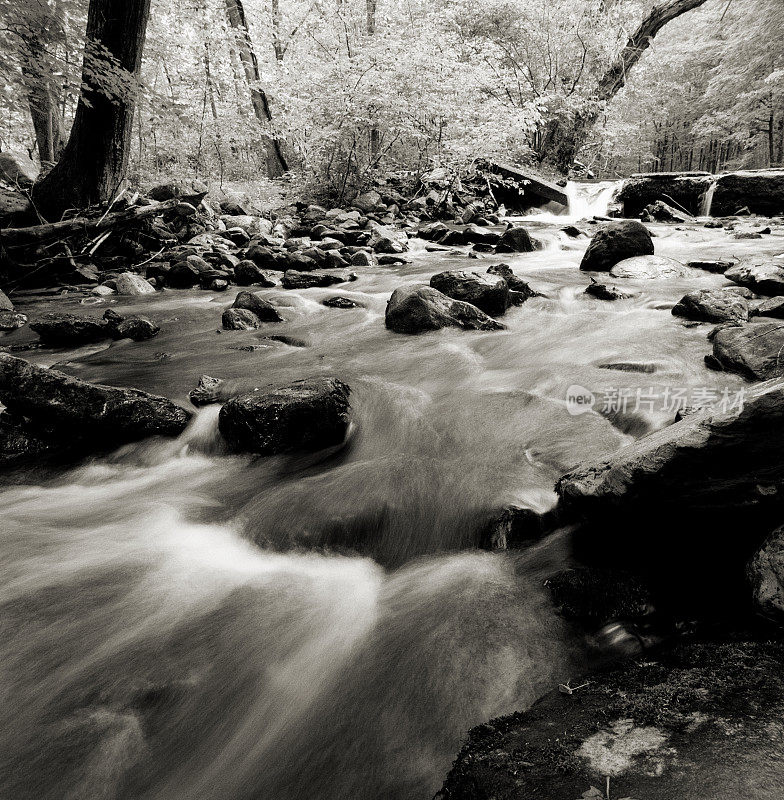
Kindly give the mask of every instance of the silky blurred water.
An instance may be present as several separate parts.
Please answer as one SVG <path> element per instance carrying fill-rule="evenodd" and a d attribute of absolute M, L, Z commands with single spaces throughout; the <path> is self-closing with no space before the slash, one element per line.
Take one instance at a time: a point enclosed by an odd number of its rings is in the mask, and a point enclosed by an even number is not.
<path fill-rule="evenodd" d="M 236 388 L 276 386 L 305 376 L 336 375 L 351 385 L 356 424 L 347 447 L 326 457 L 256 459 L 224 453 L 216 432 L 217 407 L 205 407 L 178 441 L 147 441 L 57 472 L 38 470 L 6 474 L 0 488 L 0 798 L 205 800 L 427 798 L 436 791 L 468 728 L 491 717 L 525 707 L 545 691 L 586 668 L 582 646 L 553 613 L 542 585 L 547 576 L 570 562 L 567 531 L 518 554 L 490 554 L 475 549 L 477 531 L 508 502 L 545 510 L 554 503 L 554 481 L 578 461 L 606 454 L 674 417 L 660 408 L 569 415 L 566 388 L 581 385 L 599 396 L 614 389 L 740 388 L 740 379 L 704 369 L 707 326 L 686 327 L 668 311 L 689 287 L 724 285 L 720 275 L 640 283 L 636 299 L 607 304 L 581 295 L 589 280 L 576 269 L 588 239 L 569 239 L 552 220 L 526 221 L 547 248 L 503 259 L 544 295 L 508 312 L 501 333 L 444 331 L 411 337 L 393 334 L 383 327 L 384 306 L 393 289 L 445 269 L 485 270 L 501 258 L 429 252 L 413 241 L 410 265 L 361 269 L 358 281 L 326 290 L 262 290 L 286 320 L 251 332 L 221 332 L 220 313 L 236 294 L 169 290 L 144 298 L 110 298 L 91 308 L 73 298 L 19 301 L 19 310 L 142 313 L 162 326 L 152 341 L 70 351 L 34 349 L 19 355 L 92 381 L 141 387 L 184 403 L 202 372 L 229 380 Z M 784 250 L 783 238 L 733 242 L 723 231 L 656 226 L 656 252 L 684 260 Z M 363 304 L 359 310 L 328 309 L 319 301 L 339 293 Z M 3 340 L 3 346 L 36 341 L 24 328 Z M 296 348 L 263 337 L 282 333 L 308 342 Z M 622 362 L 644 372 L 604 368 Z"/>

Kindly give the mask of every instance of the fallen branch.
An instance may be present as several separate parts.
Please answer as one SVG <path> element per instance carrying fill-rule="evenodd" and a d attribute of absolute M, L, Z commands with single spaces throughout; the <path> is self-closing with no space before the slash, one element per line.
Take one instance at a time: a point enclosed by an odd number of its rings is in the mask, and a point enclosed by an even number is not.
<path fill-rule="evenodd" d="M 67 238 L 75 234 L 93 234 L 130 225 L 141 219 L 157 215 L 175 207 L 180 201 L 174 199 L 145 206 L 138 206 L 119 212 L 114 212 L 95 219 L 80 217 L 64 221 L 21 228 L 9 228 L 0 230 L 0 240 L 5 248 L 12 248 L 34 245 L 54 239 Z"/>

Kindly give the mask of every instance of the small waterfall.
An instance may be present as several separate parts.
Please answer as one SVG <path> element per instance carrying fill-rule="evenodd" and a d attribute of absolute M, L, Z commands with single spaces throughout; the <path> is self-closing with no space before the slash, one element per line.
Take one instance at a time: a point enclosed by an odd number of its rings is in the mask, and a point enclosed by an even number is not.
<path fill-rule="evenodd" d="M 569 181 L 565 187 L 569 202 L 569 216 L 574 219 L 579 219 L 597 216 L 606 216 L 608 208 L 614 193 L 620 182 L 615 181 L 604 181 L 592 183 L 585 183 Z"/>
<path fill-rule="evenodd" d="M 702 197 L 700 209 L 700 215 L 707 217 L 711 215 L 713 198 L 717 187 L 717 181 L 713 181 Z"/>

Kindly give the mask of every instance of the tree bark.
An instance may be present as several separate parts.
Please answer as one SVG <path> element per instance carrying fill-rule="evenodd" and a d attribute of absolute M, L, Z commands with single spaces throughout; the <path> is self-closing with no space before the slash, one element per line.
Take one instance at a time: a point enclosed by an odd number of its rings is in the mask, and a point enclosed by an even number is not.
<path fill-rule="evenodd" d="M 87 23 L 81 93 L 69 139 L 61 158 L 53 170 L 34 187 L 33 199 L 40 213 L 51 219 L 60 216 L 69 208 L 83 208 L 108 202 L 119 190 L 125 178 L 130 151 L 132 126 L 137 93 L 137 89 L 151 0 L 90 0 Z M 104 87 L 107 82 L 119 88 L 109 95 Z"/>
<path fill-rule="evenodd" d="M 237 43 L 238 53 L 250 90 L 251 101 L 255 116 L 266 126 L 272 125 L 272 116 L 266 92 L 260 88 L 260 74 L 257 57 L 251 40 L 243 5 L 241 0 L 224 0 L 229 25 L 237 32 Z M 268 161 L 268 169 L 269 177 L 279 177 L 290 169 L 282 150 L 280 142 L 273 134 L 267 133 L 270 149 L 270 157 Z"/>

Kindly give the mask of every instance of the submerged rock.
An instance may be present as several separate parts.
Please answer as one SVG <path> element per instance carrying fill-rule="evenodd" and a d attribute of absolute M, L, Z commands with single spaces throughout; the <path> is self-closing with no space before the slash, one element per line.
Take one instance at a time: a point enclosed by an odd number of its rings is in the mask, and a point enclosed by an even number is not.
<path fill-rule="evenodd" d="M 764 380 L 784 374 L 784 323 L 768 321 L 761 321 L 739 327 L 728 326 L 717 331 L 712 337 L 713 347 L 713 362 L 726 370 L 739 373 L 752 380 Z"/>
<path fill-rule="evenodd" d="M 190 417 L 189 413 L 167 399 L 135 389 L 111 387 L 88 383 L 56 371 L 35 366 L 21 359 L 0 353 L 0 400 L 10 413 L 33 421 L 45 432 L 47 441 L 71 444 L 89 442 L 101 446 L 139 439 L 154 435 L 175 436 L 184 430 Z"/>
<path fill-rule="evenodd" d="M 681 263 L 671 258 L 659 256 L 648 255 L 624 259 L 615 264 L 610 270 L 610 276 L 618 278 L 641 279 L 654 279 L 689 276 L 689 270 Z"/>
<path fill-rule="evenodd" d="M 394 332 L 415 334 L 425 331 L 431 331 L 451 326 L 476 330 L 498 330 L 505 327 L 472 304 L 450 298 L 441 292 L 429 286 L 417 285 L 397 288 L 388 302 L 385 315 L 385 326 Z"/>
<path fill-rule="evenodd" d="M 651 653 L 611 670 L 565 684 L 547 694 L 527 711 L 500 718 L 473 729 L 436 798 L 440 800 L 504 800 L 604 798 L 607 784 L 614 798 L 713 800 L 735 797 L 777 798 L 781 789 L 780 750 L 784 729 L 784 643 L 739 640 L 689 643 L 652 657 Z"/>
<path fill-rule="evenodd" d="M 749 305 L 747 300 L 733 292 L 717 289 L 701 289 L 689 292 L 673 307 L 672 314 L 686 319 L 718 323 L 725 322 L 738 322 L 747 321 L 749 314 Z"/>
<path fill-rule="evenodd" d="M 635 294 L 624 292 L 618 288 L 592 280 L 592 283 L 585 289 L 584 293 L 597 299 L 608 301 L 622 300 L 634 298 Z"/>
<path fill-rule="evenodd" d="M 333 308 L 346 309 L 362 308 L 363 305 L 349 298 L 341 296 L 335 296 L 333 297 L 327 298 L 322 301 L 322 305 Z"/>
<path fill-rule="evenodd" d="M 593 237 L 584 255 L 580 265 L 580 270 L 597 271 L 608 271 L 620 261 L 638 256 L 652 255 L 655 251 L 649 231 L 642 223 L 630 220 L 619 222 L 611 222 L 602 227 Z"/>
<path fill-rule="evenodd" d="M 510 304 L 509 295 L 509 287 L 506 280 L 502 277 L 462 271 L 445 271 L 432 276 L 430 282 L 430 286 L 436 289 L 454 300 L 459 300 L 470 303 L 490 315 L 494 316 L 503 314 L 508 308 Z"/>
<path fill-rule="evenodd" d="M 111 331 L 104 320 L 98 320 L 94 318 L 66 313 L 51 312 L 45 314 L 35 322 L 30 324 L 30 329 L 37 333 L 44 344 L 58 346 L 75 345 L 96 342 L 111 337 Z"/>
<path fill-rule="evenodd" d="M 341 444 L 345 438 L 350 421 L 349 386 L 334 378 L 318 378 L 299 382 L 268 392 L 256 392 L 232 398 L 221 409 L 219 416 L 219 430 L 233 450 L 269 455 L 298 451 L 314 451 Z"/>
<path fill-rule="evenodd" d="M 121 339 L 128 338 L 134 341 L 142 341 L 150 339 L 157 335 L 160 331 L 160 327 L 148 319 L 140 317 L 135 317 L 123 320 L 113 328 L 112 334 L 114 339 Z"/>

